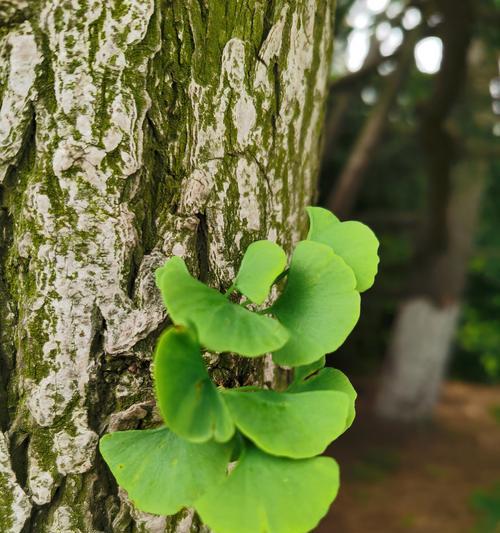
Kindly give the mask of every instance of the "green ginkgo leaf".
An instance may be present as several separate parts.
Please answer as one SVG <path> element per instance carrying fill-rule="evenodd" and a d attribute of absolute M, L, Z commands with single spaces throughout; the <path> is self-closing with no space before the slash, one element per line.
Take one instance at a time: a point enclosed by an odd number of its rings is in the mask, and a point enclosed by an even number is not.
<path fill-rule="evenodd" d="M 262 390 L 258 392 L 242 392 L 235 389 L 223 392 L 237 428 L 261 449 L 273 455 L 284 456 L 297 459 L 311 457 L 322 453 L 331 442 L 344 432 L 348 408 L 348 398 L 343 392 L 331 391 L 318 391 L 295 394 L 282 393 L 270 390 Z"/>
<path fill-rule="evenodd" d="M 288 338 L 288 331 L 277 321 L 269 317 L 256 314 L 228 300 L 224 295 L 193 278 L 189 273 L 183 259 L 173 256 L 165 265 L 156 271 L 156 279 L 169 314 L 175 324 L 187 326 L 194 324 L 197 330 L 200 342 L 207 349 L 216 352 L 232 352 L 251 357 L 258 356 L 277 349 L 284 345 Z"/>
<path fill-rule="evenodd" d="M 163 333 L 158 342 L 154 360 L 154 378 L 156 395 L 161 413 L 168 427 L 180 436 L 193 442 L 203 442 L 213 438 L 220 443 L 230 439 L 234 433 L 234 425 L 224 399 L 210 379 L 200 351 L 200 347 L 194 331 L 182 326 L 176 326 Z"/>
<path fill-rule="evenodd" d="M 210 488 L 224 480 L 231 449 L 230 444 L 219 444 L 212 442 L 201 444 L 193 444 L 177 436 L 166 428 L 153 429 L 155 430 L 126 431 L 107 434 L 100 440 L 100 451 L 120 486 L 127 491 L 129 497 L 136 507 L 145 512 L 162 515 L 170 515 L 176 513 L 185 506 L 190 506 Z"/>
<path fill-rule="evenodd" d="M 349 399 L 345 429 L 349 428 L 354 420 L 355 416 L 355 402 L 357 397 L 357 393 L 346 375 L 339 370 L 332 368 L 324 368 L 311 377 L 306 376 L 302 379 L 294 379 L 293 383 L 288 387 L 287 392 L 301 393 L 317 391 L 336 391 L 344 393 Z"/>
<path fill-rule="evenodd" d="M 334 253 L 329 246 L 311 241 L 300 241 L 297 246 L 292 257 L 287 283 L 283 293 L 270 310 L 290 332 L 290 338 L 284 346 L 273 354 L 276 364 L 291 366 L 306 365 L 335 350 L 342 344 L 354 327 L 359 317 L 360 305 L 360 298 L 356 288 L 356 282 L 353 272 L 341 258 Z"/>
<path fill-rule="evenodd" d="M 326 363 L 326 358 L 324 356 L 319 359 L 307 365 L 299 366 L 294 369 L 293 379 L 293 383 L 298 382 L 300 383 L 307 378 L 324 367 Z"/>
<path fill-rule="evenodd" d="M 254 447 L 250 447 L 245 450 L 236 467 L 223 483 L 213 488 L 194 504 L 204 523 L 217 533 L 305 533 L 312 530 L 327 512 L 330 505 L 337 495 L 339 484 L 338 466 L 333 459 L 324 457 L 297 460 L 270 456 Z"/>
<path fill-rule="evenodd" d="M 271 286 L 278 276 L 284 271 L 287 262 L 287 258 L 283 249 L 275 243 L 267 240 L 261 240 L 250 244 L 245 253 L 239 270 L 234 282 L 234 286 L 244 295 L 256 304 L 262 304 L 268 296 Z"/>
<path fill-rule="evenodd" d="M 310 229 L 307 239 L 329 245 L 337 255 L 341 256 L 354 272 L 356 278 L 358 291 L 362 292 L 372 287 L 377 272 L 379 260 L 378 253 L 379 242 L 372 230 L 368 226 L 356 221 L 350 221 L 342 222 L 329 211 L 318 207 L 308 207 L 307 211 L 310 219 Z"/>

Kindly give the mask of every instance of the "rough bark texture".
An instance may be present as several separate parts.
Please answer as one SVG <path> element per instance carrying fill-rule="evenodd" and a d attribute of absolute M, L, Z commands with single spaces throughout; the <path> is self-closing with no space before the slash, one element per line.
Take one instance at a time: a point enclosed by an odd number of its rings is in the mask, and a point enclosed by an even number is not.
<path fill-rule="evenodd" d="M 0 0 L 0 231 L 0 430 L 0 531 L 72 532 L 199 531 L 196 518 L 190 512 L 169 521 L 136 512 L 119 492 L 97 452 L 98 437 L 105 431 L 146 426 L 154 419 L 149 365 L 154 341 L 167 319 L 154 285 L 153 270 L 172 254 L 184 256 L 192 270 L 216 287 L 227 287 L 243 249 L 255 239 L 270 238 L 288 248 L 304 233 L 304 208 L 314 195 L 323 111 L 331 51 L 332 3 L 315 0 L 278 1 L 256 0 L 48 0 L 28 1 Z M 213 359 L 213 374 L 221 384 L 273 380 L 272 365 Z"/>

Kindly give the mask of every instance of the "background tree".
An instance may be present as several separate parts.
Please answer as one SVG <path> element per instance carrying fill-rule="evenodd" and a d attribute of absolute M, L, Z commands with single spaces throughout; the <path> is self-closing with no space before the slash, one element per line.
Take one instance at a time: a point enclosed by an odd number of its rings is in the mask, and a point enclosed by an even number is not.
<path fill-rule="evenodd" d="M 468 179 L 466 170 L 461 177 L 456 175 L 455 164 L 458 154 L 458 141 L 450 130 L 447 121 L 464 87 L 466 77 L 467 59 L 474 20 L 473 2 L 462 2 L 458 9 L 456 4 L 447 0 L 438 0 L 435 5 L 444 18 L 439 33 L 443 43 L 443 60 L 428 101 L 419 107 L 420 118 L 419 133 L 427 161 L 428 185 L 427 214 L 411 272 L 409 295 L 402 303 L 396 318 L 389 349 L 389 355 L 378 404 L 379 412 L 384 416 L 408 419 L 426 417 L 432 413 L 442 379 L 460 311 L 459 300 L 463 288 L 468 254 L 473 239 L 475 222 L 484 181 L 473 175 Z"/>
<path fill-rule="evenodd" d="M 0 403 L 0 529 L 11 532 L 198 531 L 197 519 L 190 512 L 169 521 L 136 512 L 122 495 L 96 452 L 98 436 L 105 431 L 145 426 L 154 421 L 149 365 L 154 342 L 166 320 L 153 279 L 153 270 L 173 254 L 186 258 L 192 270 L 213 285 L 224 289 L 239 263 L 240 251 L 255 239 L 268 238 L 288 247 L 302 235 L 305 224 L 304 206 L 312 202 L 319 159 L 320 134 L 332 46 L 332 3 L 315 1 L 158 1 L 114 0 L 109 2 L 54 0 L 31 2 L 0 1 L 0 43 L 0 179 L 1 187 L 0 300 L 2 304 L 0 350 L 1 374 Z M 275 377 L 271 362 L 259 364 L 217 358 L 212 361 L 213 376 L 222 384 L 272 381 Z"/>
<path fill-rule="evenodd" d="M 321 176 L 322 202 L 341 214 L 356 211 L 354 216 L 368 222 L 381 237 L 381 274 L 374 292 L 366 300 L 365 311 L 352 341 L 335 356 L 344 360 L 345 369 L 372 372 L 381 365 L 383 352 L 387 354 L 378 395 L 378 414 L 403 420 L 426 418 L 432 415 L 451 352 L 458 354 L 452 363 L 452 372 L 466 379 L 473 373 L 477 378 L 495 380 L 500 352 L 491 306 L 484 301 L 461 318 L 462 300 L 477 232 L 481 225 L 481 206 L 485 190 L 494 191 L 498 172 L 493 164 L 498 106 L 493 101 L 498 71 L 496 60 L 498 12 L 492 0 L 472 0 L 458 4 L 445 0 L 411 1 L 357 0 L 341 2 L 337 30 L 336 77 L 332 80 L 327 119 L 327 136 Z M 495 256 L 490 253 L 484 258 L 481 284 L 466 297 L 494 289 Z M 494 247 L 498 240 L 483 229 L 483 246 Z M 430 42 L 433 46 L 421 57 L 419 50 Z"/>

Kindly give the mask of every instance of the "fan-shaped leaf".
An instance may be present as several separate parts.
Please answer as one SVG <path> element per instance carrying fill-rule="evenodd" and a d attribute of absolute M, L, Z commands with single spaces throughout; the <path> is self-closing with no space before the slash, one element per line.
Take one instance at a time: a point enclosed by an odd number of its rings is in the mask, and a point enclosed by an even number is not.
<path fill-rule="evenodd" d="M 331 442 L 344 432 L 348 406 L 348 398 L 343 392 L 331 391 L 319 391 L 296 394 L 281 393 L 270 390 L 262 390 L 258 392 L 242 392 L 235 389 L 223 392 L 237 428 L 260 448 L 270 454 L 295 458 L 306 458 L 322 453 Z"/>
<path fill-rule="evenodd" d="M 305 533 L 312 530 L 326 513 L 338 490 L 339 482 L 338 466 L 333 459 L 324 457 L 298 460 L 270 456 L 253 447 L 246 449 L 236 467 L 224 482 L 208 492 L 194 504 L 204 522 L 217 533 Z"/>
<path fill-rule="evenodd" d="M 156 271 L 156 279 L 169 314 L 175 324 L 187 326 L 192 323 L 196 326 L 201 344 L 209 350 L 217 352 L 233 352 L 250 357 L 257 356 L 277 349 L 285 343 L 289 335 L 284 327 L 272 318 L 259 315 L 231 302 L 220 293 L 195 279 L 190 275 L 183 260 L 178 257 L 171 257 L 165 265 Z"/>
<path fill-rule="evenodd" d="M 268 296 L 271 287 L 276 278 L 283 272 L 286 266 L 287 258 L 283 249 L 275 243 L 267 240 L 261 240 L 250 244 L 245 253 L 238 273 L 236 278 L 234 284 L 238 290 L 256 304 L 262 304 Z"/>
<path fill-rule="evenodd" d="M 378 253 L 379 243 L 375 235 L 369 227 L 357 221 L 340 222 L 330 211 L 317 207 L 308 207 L 307 211 L 310 219 L 310 229 L 307 239 L 329 245 L 337 255 L 341 256 L 354 272 L 357 283 L 357 291 L 363 292 L 372 286 L 377 272 L 379 260 Z"/>
<path fill-rule="evenodd" d="M 300 383 L 307 378 L 316 372 L 324 367 L 326 363 L 326 359 L 324 355 L 323 357 L 307 365 L 299 366 L 294 369 L 293 379 L 293 383 L 299 382 Z"/>
<path fill-rule="evenodd" d="M 234 425 L 224 400 L 210 379 L 202 358 L 195 332 L 182 326 L 178 326 L 169 329 L 161 336 L 157 345 L 154 362 L 154 372 L 155 388 L 161 414 L 169 428 L 180 436 L 193 442 L 203 442 L 213 438 L 217 441 L 224 442 L 230 439 L 234 432 Z"/>
<path fill-rule="evenodd" d="M 348 398 L 348 408 L 345 429 L 350 427 L 355 417 L 355 402 L 357 397 L 357 393 L 348 378 L 339 370 L 332 368 L 325 368 L 306 380 L 307 376 L 303 379 L 295 379 L 288 389 L 288 392 L 301 393 L 316 391 L 336 391 L 344 393 Z"/>
<path fill-rule="evenodd" d="M 208 489 L 224 480 L 231 449 L 229 444 L 219 444 L 212 442 L 201 444 L 190 443 L 180 438 L 166 428 L 152 430 L 128 431 L 112 433 L 104 436 L 100 442 L 100 451 L 120 486 L 125 489 L 135 506 L 142 511 L 162 515 L 176 514 L 183 507 L 190 506 Z"/>
<path fill-rule="evenodd" d="M 352 271 L 340 257 L 334 254 L 330 247 L 311 241 L 301 241 L 297 246 L 292 257 L 287 284 L 282 295 L 272 307 L 271 311 L 290 332 L 290 339 L 283 347 L 273 354 L 276 364 L 292 366 L 306 365 L 335 350 L 342 344 L 355 325 L 359 317 L 360 301 L 359 293 L 355 290 L 356 282 Z"/>

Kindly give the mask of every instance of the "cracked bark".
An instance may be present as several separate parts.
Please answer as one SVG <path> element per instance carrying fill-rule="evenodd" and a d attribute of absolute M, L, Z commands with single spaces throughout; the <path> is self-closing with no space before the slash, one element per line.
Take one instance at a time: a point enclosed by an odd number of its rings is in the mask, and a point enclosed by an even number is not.
<path fill-rule="evenodd" d="M 167 320 L 154 284 L 153 270 L 172 254 L 183 256 L 192 270 L 214 286 L 226 288 L 239 262 L 241 252 L 253 239 L 270 238 L 288 248 L 304 234 L 304 208 L 314 196 L 323 112 L 332 41 L 332 3 L 315 0 L 265 1 L 68 0 L 0 1 L 0 304 L 0 413 L 0 527 L 2 531 L 70 532 L 203 531 L 195 516 L 188 512 L 168 521 L 136 512 L 117 488 L 96 451 L 98 437 L 106 431 L 146 426 L 154 420 L 149 364 L 154 341 Z M 217 380 L 226 383 L 260 382 L 276 379 L 270 363 L 215 359 L 211 367 Z"/>

